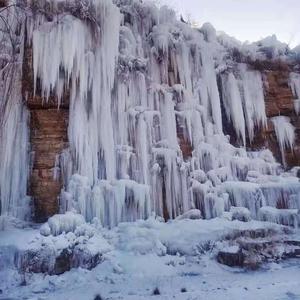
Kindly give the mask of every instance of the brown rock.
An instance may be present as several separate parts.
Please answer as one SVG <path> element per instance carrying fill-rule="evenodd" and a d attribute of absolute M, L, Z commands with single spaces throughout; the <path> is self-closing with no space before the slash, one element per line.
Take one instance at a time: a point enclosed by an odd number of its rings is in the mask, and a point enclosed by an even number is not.
<path fill-rule="evenodd" d="M 58 205 L 59 195 L 62 188 L 62 183 L 61 179 L 54 179 L 54 170 L 56 159 L 68 145 L 68 138 L 67 133 L 69 113 L 68 109 L 69 101 L 69 96 L 67 92 L 63 95 L 62 103 L 59 105 L 57 98 L 50 95 L 48 100 L 41 97 L 38 86 L 36 94 L 34 94 L 33 81 L 32 58 L 32 49 L 26 47 L 25 52 L 23 70 L 23 94 L 27 101 L 27 105 L 30 111 L 30 134 L 31 148 L 33 155 L 33 167 L 30 179 L 29 187 L 29 194 L 33 197 L 34 201 L 35 217 L 36 221 L 43 222 L 49 217 L 57 213 L 59 208 Z"/>

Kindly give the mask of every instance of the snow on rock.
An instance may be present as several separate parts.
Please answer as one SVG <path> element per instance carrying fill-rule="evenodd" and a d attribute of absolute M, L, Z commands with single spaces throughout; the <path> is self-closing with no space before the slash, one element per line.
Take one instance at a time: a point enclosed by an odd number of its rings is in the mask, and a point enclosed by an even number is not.
<path fill-rule="evenodd" d="M 65 215 L 56 215 L 44 225 L 40 228 L 40 235 L 34 232 L 30 240 L 25 243 L 21 249 L 17 248 L 16 255 L 16 266 L 22 272 L 47 273 L 51 275 L 63 273 L 73 268 L 79 267 L 89 269 L 93 268 L 104 260 L 104 254 L 112 250 L 112 248 L 107 241 L 102 235 L 98 223 L 88 224 L 84 222 L 83 216 L 68 213 Z M 53 235 L 44 236 L 49 233 L 49 227 Z"/>
<path fill-rule="evenodd" d="M 67 212 L 64 214 L 59 214 L 55 215 L 48 219 L 47 223 L 46 223 L 41 227 L 40 232 L 42 235 L 47 236 L 51 234 L 55 236 L 59 235 L 64 232 L 66 233 L 70 232 L 74 232 L 77 227 L 85 223 L 84 217 L 82 215 L 76 214 L 72 212 Z"/>
<path fill-rule="evenodd" d="M 205 40 L 208 42 L 215 42 L 217 38 L 216 29 L 211 25 L 213 24 L 208 23 L 204 23 L 200 29 L 200 30 L 204 35 Z"/>
<path fill-rule="evenodd" d="M 189 219 L 201 219 L 202 217 L 201 211 L 197 209 L 194 209 L 190 210 L 186 212 L 182 215 L 177 217 L 176 219 L 178 220 Z"/>
<path fill-rule="evenodd" d="M 244 222 L 249 222 L 251 219 L 251 215 L 250 211 L 247 208 L 243 207 L 232 207 L 230 208 L 230 212 L 232 215 L 232 220 L 238 220 Z"/>
<path fill-rule="evenodd" d="M 258 52 L 262 54 L 268 59 L 280 58 L 284 58 L 286 55 L 288 51 L 288 45 L 279 41 L 278 40 L 276 35 L 271 35 L 255 43 L 258 48 Z"/>

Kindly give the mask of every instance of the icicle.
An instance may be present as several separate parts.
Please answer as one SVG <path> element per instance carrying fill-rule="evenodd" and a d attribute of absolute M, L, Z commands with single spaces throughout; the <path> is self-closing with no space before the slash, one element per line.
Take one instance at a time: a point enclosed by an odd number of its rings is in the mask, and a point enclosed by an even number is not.
<path fill-rule="evenodd" d="M 22 101 L 22 68 L 24 45 L 24 15 L 13 5 L 0 13 L 6 22 L 1 22 L 0 26 L 9 26 L 10 33 L 7 33 L 8 28 L 1 28 L 1 32 L 0 36 L 1 42 L 1 64 L 6 61 L 6 65 L 1 65 L 0 98 L 0 215 L 7 215 L 23 219 L 30 219 L 30 197 L 27 196 L 27 186 L 29 170 L 29 153 L 28 112 Z M 19 45 L 19 52 L 15 52 L 15 45 Z"/>
<path fill-rule="evenodd" d="M 300 220 L 299 210 L 295 209 L 275 209 L 277 208 L 266 206 L 268 207 L 262 207 L 259 211 L 259 218 L 262 222 L 263 221 L 271 222 L 288 226 L 292 226 L 296 228 L 298 228 Z"/>
<path fill-rule="evenodd" d="M 72 203 L 67 203 L 65 207 L 71 207 L 76 209 L 76 211 L 84 216 L 86 220 L 90 221 L 95 217 L 99 218 L 103 225 L 111 227 L 116 226 L 119 222 L 132 221 L 139 219 L 144 219 L 150 216 L 151 207 L 150 200 L 150 194 L 149 187 L 145 185 L 142 185 L 130 180 L 121 180 L 110 183 L 104 180 L 100 181 L 92 188 L 89 184 L 89 179 L 76 174 L 72 176 L 69 184 L 68 191 L 69 195 L 67 201 L 71 201 Z"/>
<path fill-rule="evenodd" d="M 294 106 L 296 114 L 299 115 L 300 111 L 300 74 L 295 73 L 291 73 L 290 76 L 290 86 L 292 90 L 293 95 L 295 99 L 294 100 Z"/>
<path fill-rule="evenodd" d="M 266 127 L 267 123 L 267 119 L 266 115 L 263 85 L 262 78 L 260 72 L 248 70 L 246 65 L 240 63 L 239 67 L 239 71 L 241 78 L 241 84 L 244 109 L 247 128 L 248 134 L 251 142 L 254 137 L 254 133 L 255 128 Z"/>
<path fill-rule="evenodd" d="M 229 72 L 229 74 L 222 76 L 222 86 L 223 90 L 222 91 L 224 103 L 227 119 L 232 122 L 234 128 L 238 138 L 242 138 L 241 139 L 245 147 L 246 142 L 245 131 L 245 122 L 242 105 L 241 97 L 237 81 L 233 74 Z"/>
<path fill-rule="evenodd" d="M 52 91 L 60 98 L 61 94 L 62 79 L 66 89 L 71 89 L 70 119 L 69 136 L 71 148 L 76 158 L 76 168 L 79 173 L 89 178 L 91 183 L 95 182 L 101 172 L 103 178 L 114 179 L 116 175 L 115 148 L 112 118 L 111 113 L 111 93 L 114 85 L 115 65 L 118 52 L 120 14 L 118 9 L 108 0 L 96 2 L 91 0 L 91 4 L 94 8 L 94 12 L 97 23 L 92 24 L 96 37 L 88 25 L 80 20 L 68 15 L 59 18 L 54 22 L 37 25 L 33 33 L 33 58 L 35 90 L 37 80 L 40 78 L 42 93 L 47 100 Z M 100 172 L 99 167 L 105 169 Z"/>
<path fill-rule="evenodd" d="M 259 208 L 265 205 L 265 199 L 261 189 L 259 185 L 251 183 L 245 182 L 225 182 L 222 187 L 225 190 L 223 191 L 229 194 L 229 200 L 231 206 L 240 207 L 245 207 L 249 209 L 253 218 L 256 218 L 258 213 Z"/>
<path fill-rule="evenodd" d="M 283 164 L 286 165 L 285 156 L 285 155 L 284 151 L 289 148 L 289 149 L 293 150 L 295 138 L 295 130 L 294 126 L 290 123 L 290 119 L 287 117 L 283 116 L 279 116 L 271 119 L 274 126 L 278 143 L 279 143 L 281 154 Z"/>

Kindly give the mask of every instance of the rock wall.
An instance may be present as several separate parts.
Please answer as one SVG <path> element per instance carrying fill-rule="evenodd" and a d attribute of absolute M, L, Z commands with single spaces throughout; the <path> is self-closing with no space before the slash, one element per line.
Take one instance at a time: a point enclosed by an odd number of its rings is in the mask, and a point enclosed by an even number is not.
<path fill-rule="evenodd" d="M 285 152 L 286 168 L 288 169 L 300 165 L 300 117 L 296 114 L 294 104 L 295 96 L 294 98 L 290 84 L 290 73 L 292 72 L 293 66 L 285 64 L 279 61 L 277 63 L 267 64 L 260 63 L 259 68 L 264 77 L 265 103 L 266 113 L 268 120 L 268 126 L 266 129 L 256 132 L 254 141 L 248 145 L 249 149 L 257 150 L 264 147 L 270 149 L 279 162 L 283 163 L 278 142 L 273 124 L 270 119 L 277 116 L 286 116 L 290 118 L 292 124 L 295 128 L 295 145 L 293 149 L 286 149 Z"/>
<path fill-rule="evenodd" d="M 28 189 L 28 194 L 33 197 L 34 205 L 34 217 L 37 222 L 43 222 L 59 211 L 59 197 L 62 187 L 62 183 L 59 171 L 59 156 L 64 149 L 68 147 L 68 140 L 67 133 L 69 114 L 68 108 L 69 104 L 68 100 L 70 96 L 66 95 L 59 107 L 57 98 L 51 96 L 47 102 L 42 98 L 39 91 L 34 95 L 33 88 L 32 48 L 26 48 L 25 51 L 23 70 L 23 95 L 27 100 L 27 104 L 30 114 L 30 136 L 32 167 Z"/>

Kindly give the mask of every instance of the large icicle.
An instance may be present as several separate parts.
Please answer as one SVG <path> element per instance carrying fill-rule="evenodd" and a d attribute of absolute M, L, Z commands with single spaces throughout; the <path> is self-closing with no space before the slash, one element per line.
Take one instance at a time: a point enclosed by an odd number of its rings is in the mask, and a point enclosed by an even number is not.
<path fill-rule="evenodd" d="M 292 90 L 294 98 L 294 106 L 296 114 L 299 115 L 300 111 L 300 74 L 295 73 L 291 73 L 290 76 L 290 86 Z"/>
<path fill-rule="evenodd" d="M 284 151 L 287 149 L 293 150 L 295 137 L 295 130 L 294 126 L 290 123 L 290 118 L 282 116 L 278 116 L 278 117 L 271 118 L 275 129 L 277 140 L 279 144 L 281 153 L 282 161 L 285 166 L 286 163 Z"/>
<path fill-rule="evenodd" d="M 38 26 L 33 33 L 33 48 L 35 89 L 38 77 L 40 80 L 42 93 L 47 99 L 53 90 L 58 97 L 62 97 L 62 87 L 70 89 L 71 98 L 69 136 L 72 151 L 76 161 L 75 168 L 79 173 L 89 178 L 92 184 L 99 176 L 103 178 L 114 179 L 116 174 L 115 149 L 111 107 L 112 91 L 114 83 L 115 67 L 118 51 L 120 17 L 119 10 L 108 0 L 102 1 L 89 1 L 93 8 L 95 23 L 91 25 L 94 31 L 85 23 L 78 19 L 68 15 L 60 17 L 54 22 L 48 23 Z"/>
<path fill-rule="evenodd" d="M 235 77 L 232 73 L 230 73 L 222 76 L 222 86 L 223 90 L 222 91 L 224 104 L 226 115 L 228 120 L 232 122 L 234 128 L 238 138 L 242 140 L 244 146 L 246 144 L 245 127 L 245 122 L 243 110 L 242 106 L 241 95 L 239 89 L 238 83 Z"/>
<path fill-rule="evenodd" d="M 247 129 L 248 135 L 251 142 L 254 137 L 255 132 L 255 128 L 259 129 L 267 126 L 267 120 L 265 108 L 264 92 L 263 87 L 262 77 L 259 71 L 248 70 L 246 64 L 239 64 L 239 71 L 241 78 L 241 86 L 244 106 L 245 118 Z"/>
<path fill-rule="evenodd" d="M 30 219 L 30 199 L 27 195 L 27 185 L 29 170 L 29 158 L 28 153 L 29 149 L 28 138 L 28 112 L 23 103 L 22 94 L 22 67 L 24 44 L 24 30 L 23 15 L 16 7 L 12 6 L 3 11 L 1 15 L 6 22 L 1 21 L 1 26 L 5 26 L 0 30 L 1 54 L 1 68 L 0 73 L 1 77 L 0 86 L 0 215 L 7 215 L 23 219 Z M 19 52 L 15 49 L 18 44 Z"/>

